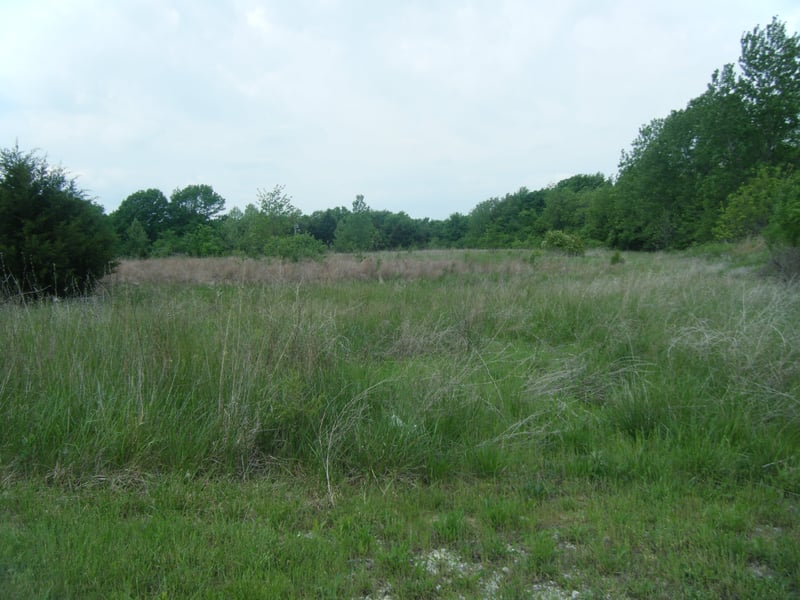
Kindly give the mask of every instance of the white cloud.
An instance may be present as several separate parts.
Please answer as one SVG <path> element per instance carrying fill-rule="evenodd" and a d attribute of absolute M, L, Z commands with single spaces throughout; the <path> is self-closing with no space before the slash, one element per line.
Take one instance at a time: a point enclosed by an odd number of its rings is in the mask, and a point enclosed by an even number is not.
<path fill-rule="evenodd" d="M 361 192 L 371 206 L 441 219 L 454 211 L 467 212 L 479 201 L 527 186 L 536 189 L 578 172 L 614 172 L 620 151 L 629 145 L 641 124 L 681 106 L 703 90 L 713 70 L 738 58 L 740 33 L 785 12 L 792 32 L 797 29 L 798 9 L 788 2 L 735 0 L 699 3 L 682 0 L 660 6 L 628 0 L 546 2 L 521 0 L 425 1 L 378 3 L 361 0 L 232 0 L 217 2 L 178 0 L 38 0 L 13 0 L 0 6 L 0 53 L 13 59 L 0 62 L 0 144 L 43 148 L 52 160 L 81 173 L 81 184 L 111 209 L 136 189 L 158 187 L 168 194 L 176 187 L 199 182 L 212 184 L 233 206 L 255 201 L 255 191 L 282 182 L 304 212 L 350 203 Z"/>

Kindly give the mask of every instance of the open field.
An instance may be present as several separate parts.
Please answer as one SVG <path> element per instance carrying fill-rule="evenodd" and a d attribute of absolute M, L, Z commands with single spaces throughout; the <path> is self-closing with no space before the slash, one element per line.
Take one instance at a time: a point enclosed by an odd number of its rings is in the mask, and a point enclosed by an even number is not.
<path fill-rule="evenodd" d="M 742 246 L 705 253 L 625 255 L 618 265 L 598 249 L 581 258 L 517 251 L 459 251 L 330 256 L 323 262 L 287 263 L 232 259 L 173 259 L 123 263 L 91 299 L 0 307 L 0 598 L 230 598 L 319 597 L 342 598 L 780 598 L 800 595 L 800 288 L 760 277 Z"/>

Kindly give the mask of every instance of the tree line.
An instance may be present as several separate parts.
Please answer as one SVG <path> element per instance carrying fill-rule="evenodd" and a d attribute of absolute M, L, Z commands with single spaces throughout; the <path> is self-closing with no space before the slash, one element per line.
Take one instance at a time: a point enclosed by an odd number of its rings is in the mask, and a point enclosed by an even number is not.
<path fill-rule="evenodd" d="M 129 196 L 110 216 L 120 242 L 120 253 L 125 256 L 142 258 L 178 254 L 201 256 L 236 254 L 251 256 L 277 256 L 294 259 L 312 257 L 328 251 L 353 252 L 431 248 L 494 248 L 539 246 L 548 231 L 558 231 L 595 240 L 599 239 L 587 226 L 591 204 L 613 187 L 610 180 L 600 173 L 592 175 L 576 175 L 547 188 L 535 191 L 523 188 L 502 198 L 493 198 L 480 203 L 468 214 L 453 213 L 445 220 L 415 219 L 405 213 L 371 209 L 362 195 L 357 195 L 350 208 L 344 206 L 303 214 L 280 184 L 268 191 L 258 190 L 256 203 L 248 204 L 243 211 L 236 207 L 222 215 L 224 203 L 209 185 L 193 185 L 175 190 L 169 199 L 158 189 L 141 190 Z"/>
<path fill-rule="evenodd" d="M 763 235 L 775 249 L 800 245 L 800 36 L 786 33 L 786 24 L 775 18 L 765 27 L 757 27 L 742 36 L 738 64 L 727 64 L 713 73 L 706 90 L 683 107 L 642 126 L 629 149 L 623 151 L 615 178 L 600 173 L 575 175 L 540 190 L 523 189 L 478 203 L 468 214 L 453 213 L 445 220 L 415 219 L 405 213 L 371 209 L 361 194 L 351 204 L 303 215 L 282 186 L 256 191 L 256 202 L 225 212 L 225 200 L 208 185 L 191 185 L 174 190 L 169 197 L 157 189 L 141 189 L 124 199 L 118 209 L 107 215 L 60 169 L 54 169 L 35 153 L 24 154 L 18 147 L 2 151 L 0 161 L 0 270 L 23 288 L 79 289 L 89 277 L 118 257 L 152 257 L 179 254 L 198 256 L 226 255 L 277 256 L 296 260 L 320 255 L 328 251 L 357 252 L 438 247 L 477 248 L 538 247 L 545 241 L 582 249 L 584 241 L 626 250 L 679 249 L 708 242 Z"/>

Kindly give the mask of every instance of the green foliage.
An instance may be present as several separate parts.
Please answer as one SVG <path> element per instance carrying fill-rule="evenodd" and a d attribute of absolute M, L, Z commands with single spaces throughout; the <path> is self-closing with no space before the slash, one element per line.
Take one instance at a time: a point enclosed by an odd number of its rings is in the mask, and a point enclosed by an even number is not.
<path fill-rule="evenodd" d="M 262 255 L 266 244 L 271 234 L 273 222 L 253 204 L 248 204 L 243 212 L 237 208 L 232 209 L 222 220 L 220 228 L 227 248 L 234 253 L 254 257 Z"/>
<path fill-rule="evenodd" d="M 490 248 L 511 247 L 515 241 L 525 240 L 529 237 L 531 224 L 535 219 L 541 204 L 541 193 L 529 192 L 526 188 L 522 188 L 514 194 L 508 194 L 503 198 L 491 198 L 476 205 L 469 215 L 468 226 L 464 241 L 464 246 L 479 248 Z"/>
<path fill-rule="evenodd" d="M 328 209 L 324 211 L 316 211 L 304 220 L 304 230 L 306 231 L 329 247 L 333 246 L 337 227 L 339 222 L 343 220 L 350 212 L 344 206 L 332 209 Z"/>
<path fill-rule="evenodd" d="M 339 252 L 361 252 L 374 249 L 376 231 L 373 222 L 370 209 L 366 204 L 363 196 L 359 195 L 353 203 L 353 211 L 338 223 L 335 234 L 334 247 Z"/>
<path fill-rule="evenodd" d="M 585 247 L 582 238 L 578 235 L 572 234 L 568 234 L 562 231 L 556 230 L 546 232 L 544 239 L 541 244 L 542 248 L 547 250 L 560 252 L 572 256 L 583 256 L 585 252 Z"/>
<path fill-rule="evenodd" d="M 124 232 L 124 237 L 121 242 L 120 251 L 121 255 L 136 258 L 144 258 L 148 256 L 151 247 L 151 243 L 144 226 L 140 223 L 138 219 L 134 218 L 130 225 Z"/>
<path fill-rule="evenodd" d="M 559 229 L 576 234 L 586 225 L 586 214 L 593 195 L 610 186 L 602 174 L 590 175 L 577 175 L 561 181 L 555 185 L 543 190 L 532 191 L 522 188 L 514 194 L 508 194 L 503 198 L 492 198 L 478 204 L 467 217 L 461 245 L 478 248 L 529 247 L 533 241 L 550 229 Z"/>
<path fill-rule="evenodd" d="M 357 214 L 360 213 L 366 213 L 370 212 L 370 208 L 365 201 L 364 195 L 358 194 L 352 204 L 352 212 Z"/>
<path fill-rule="evenodd" d="M 642 129 L 631 153 L 624 154 L 617 186 L 616 200 L 618 207 L 612 228 L 612 242 L 619 247 L 637 249 L 683 248 L 697 242 L 708 240 L 720 206 L 728 195 L 740 186 L 746 178 L 745 161 L 742 156 L 720 156 L 719 149 L 737 148 L 736 144 L 730 144 L 722 133 L 733 118 L 724 107 L 739 105 L 709 91 L 682 110 L 674 111 L 665 119 L 658 119 Z M 739 131 L 730 133 L 733 139 L 744 134 Z"/>
<path fill-rule="evenodd" d="M 535 224 L 534 230 L 540 234 L 553 230 L 562 231 L 576 231 L 581 229 L 585 223 L 586 204 L 584 196 L 567 187 L 555 187 L 547 190 L 545 198 L 545 205 Z"/>
<path fill-rule="evenodd" d="M 110 216 L 113 224 L 123 244 L 124 253 L 130 252 L 125 245 L 128 240 L 128 232 L 134 221 L 138 221 L 151 245 L 169 226 L 169 204 L 167 199 L 159 189 L 152 189 L 140 190 L 128 196 Z M 142 242 L 138 239 L 134 245 L 138 252 Z M 138 227 L 132 231 L 139 236 Z"/>
<path fill-rule="evenodd" d="M 564 190 L 565 189 L 570 190 L 576 193 L 589 192 L 605 187 L 608 183 L 607 178 L 601 173 L 583 174 L 575 175 L 560 181 L 554 186 L 554 189 Z"/>
<path fill-rule="evenodd" d="M 415 220 L 404 212 L 394 213 L 387 211 L 372 211 L 371 215 L 375 231 L 374 249 L 378 250 L 422 248 L 426 246 L 430 238 L 430 233 L 427 220 Z"/>
<path fill-rule="evenodd" d="M 258 205 L 262 213 L 270 217 L 286 217 L 294 220 L 300 216 L 300 212 L 292 203 L 292 198 L 285 193 L 285 186 L 281 185 L 275 185 L 271 191 L 257 190 Z"/>
<path fill-rule="evenodd" d="M 800 34 L 787 35 L 786 25 L 775 17 L 765 28 L 757 27 L 742 37 L 742 51 L 739 63 L 742 73 L 738 87 L 747 104 L 752 121 L 756 125 L 758 160 L 767 164 L 797 163 L 800 158 Z"/>
<path fill-rule="evenodd" d="M 766 233 L 767 240 L 775 244 L 796 248 L 800 247 L 800 171 L 790 176 L 783 178 L 774 193 L 775 208 Z"/>
<path fill-rule="evenodd" d="M 169 224 L 171 229 L 181 235 L 193 230 L 197 225 L 207 224 L 224 210 L 225 201 L 210 185 L 202 184 L 193 184 L 173 191 L 168 206 Z"/>
<path fill-rule="evenodd" d="M 300 234 L 270 238 L 264 249 L 264 254 L 268 256 L 275 256 L 295 262 L 308 259 L 321 259 L 328 250 L 324 243 L 307 233 L 298 233 Z"/>
<path fill-rule="evenodd" d="M 753 178 L 740 188 L 728 198 L 727 204 L 721 212 L 717 225 L 714 229 L 715 238 L 721 240 L 736 240 L 761 234 L 772 218 L 776 203 L 780 203 L 780 199 L 792 188 L 793 184 L 786 178 L 781 169 L 766 167 L 762 167 Z"/>
<path fill-rule="evenodd" d="M 582 232 L 586 239 L 601 242 L 608 242 L 613 226 L 615 216 L 616 194 L 616 187 L 609 182 L 606 186 L 590 191 L 587 195 L 586 217 Z"/>
<path fill-rule="evenodd" d="M 469 229 L 470 217 L 459 213 L 453 213 L 445 220 L 439 223 L 435 230 L 434 237 L 436 243 L 445 247 L 458 247 L 462 245 Z"/>
<path fill-rule="evenodd" d="M 766 270 L 786 279 L 793 279 L 800 275 L 800 260 L 798 260 L 800 244 L 800 173 L 788 173 L 781 169 L 761 168 L 753 179 L 731 196 L 715 230 L 717 237 L 723 240 L 734 240 L 756 235 L 762 234 L 770 246 L 770 259 Z"/>
<path fill-rule="evenodd" d="M 181 246 L 186 254 L 197 257 L 218 256 L 224 254 L 224 241 L 219 231 L 219 227 L 212 223 L 198 223 L 192 230 L 186 233 L 183 237 Z"/>
<path fill-rule="evenodd" d="M 0 254 L 3 283 L 0 293 L 66 296 L 83 294 L 92 289 L 96 279 L 107 273 L 115 255 L 116 239 L 110 221 L 100 206 L 90 201 L 63 169 L 50 166 L 45 159 L 33 153 L 26 154 L 16 148 L 0 150 Z"/>
<path fill-rule="evenodd" d="M 770 259 L 767 269 L 785 280 L 796 281 L 800 278 L 800 171 L 784 178 L 775 193 L 775 207 L 769 225 L 764 231 L 764 235 L 770 246 Z"/>
<path fill-rule="evenodd" d="M 174 231 L 170 229 L 162 233 L 156 241 L 151 245 L 149 257 L 161 258 L 173 255 L 188 254 L 185 242 L 185 236 L 180 236 Z"/>
<path fill-rule="evenodd" d="M 292 203 L 292 198 L 284 193 L 284 186 L 276 185 L 270 192 L 258 190 L 257 195 L 260 212 L 265 219 L 260 234 L 268 236 L 286 236 L 295 232 L 302 214 Z"/>
<path fill-rule="evenodd" d="M 800 157 L 798 122 L 800 109 L 800 37 L 786 35 L 785 25 L 775 20 L 764 29 L 757 28 L 742 37 L 741 73 L 738 77 L 732 64 L 715 72 L 706 92 L 688 103 L 685 109 L 673 111 L 666 119 L 655 119 L 641 130 L 630 151 L 623 153 L 615 197 L 615 206 L 608 239 L 615 247 L 636 249 L 683 248 L 719 237 L 739 235 L 737 228 L 757 227 L 762 215 L 750 214 L 759 207 L 744 208 L 745 197 L 736 198 L 738 205 L 720 222 L 720 209 L 724 212 L 728 200 L 759 167 L 780 167 L 797 162 Z"/>
<path fill-rule="evenodd" d="M 340 252 L 360 252 L 372 250 L 374 247 L 375 229 L 371 217 L 368 213 L 353 213 L 342 220 L 337 226 L 334 243 L 335 249 Z"/>

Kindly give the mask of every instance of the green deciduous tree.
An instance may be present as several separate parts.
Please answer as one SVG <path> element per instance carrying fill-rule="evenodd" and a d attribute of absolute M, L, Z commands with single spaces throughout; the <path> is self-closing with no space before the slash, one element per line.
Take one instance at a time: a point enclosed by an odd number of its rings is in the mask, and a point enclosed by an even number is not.
<path fill-rule="evenodd" d="M 299 233 L 291 235 L 271 238 L 265 248 L 265 253 L 270 256 L 275 256 L 295 262 L 308 259 L 319 259 L 326 253 L 327 249 L 324 243 L 307 233 Z"/>
<path fill-rule="evenodd" d="M 583 234 L 586 239 L 607 243 L 615 221 L 616 189 L 610 182 L 606 185 L 587 192 L 586 220 L 584 225 Z"/>
<path fill-rule="evenodd" d="M 339 207 L 322 211 L 316 211 L 304 220 L 304 226 L 306 231 L 329 247 L 333 246 L 337 227 L 339 222 L 343 220 L 351 212 L 345 207 Z"/>
<path fill-rule="evenodd" d="M 139 221 L 135 217 L 133 221 L 124 233 L 124 239 L 121 240 L 120 251 L 120 255 L 138 258 L 144 258 L 148 256 L 151 247 L 151 243 L 145 229 Z"/>
<path fill-rule="evenodd" d="M 739 63 L 742 75 L 736 85 L 747 105 L 753 123 L 757 125 L 759 162 L 769 164 L 796 163 L 800 146 L 800 35 L 787 35 L 785 23 L 775 18 L 765 28 L 757 27 L 742 37 L 742 51 Z"/>
<path fill-rule="evenodd" d="M 352 204 L 352 213 L 356 214 L 361 213 L 368 213 L 370 210 L 369 206 L 366 204 L 365 199 L 363 194 L 358 194 Z"/>
<path fill-rule="evenodd" d="M 154 241 L 168 226 L 169 215 L 168 210 L 168 201 L 165 195 L 158 189 L 151 188 L 140 190 L 128 196 L 110 216 L 118 233 L 122 233 L 136 220 L 141 224 L 150 242 Z"/>
<path fill-rule="evenodd" d="M 615 246 L 634 249 L 682 247 L 712 239 L 719 231 L 719 215 L 725 211 L 728 200 L 762 166 L 781 167 L 798 163 L 800 135 L 800 37 L 786 35 L 785 25 L 775 19 L 765 28 L 757 28 L 743 36 L 739 75 L 731 64 L 715 72 L 706 92 L 689 102 L 685 109 L 673 111 L 666 119 L 656 119 L 642 129 L 630 152 L 623 153 L 615 196 L 614 218 L 611 224 L 609 239 Z"/>
<path fill-rule="evenodd" d="M 200 184 L 195 184 L 174 190 L 170 197 L 168 209 L 170 228 L 180 236 L 194 229 L 200 224 L 207 224 L 224 210 L 225 204 L 224 198 L 214 191 L 210 185 Z"/>
<path fill-rule="evenodd" d="M 3 284 L 0 288 L 5 293 L 21 292 L 26 294 L 68 296 L 83 293 L 92 288 L 95 280 L 106 273 L 115 255 L 116 238 L 109 217 L 104 214 L 102 208 L 90 200 L 62 168 L 50 166 L 45 159 L 33 153 L 24 153 L 17 147 L 0 151 L 0 250 Z"/>
<path fill-rule="evenodd" d="M 770 221 L 774 212 L 776 202 L 782 194 L 786 184 L 782 170 L 774 167 L 762 167 L 753 178 L 735 192 L 729 196 L 727 203 L 721 213 L 717 224 L 714 229 L 715 238 L 722 240 L 735 240 L 759 234 L 766 228 Z"/>
<path fill-rule="evenodd" d="M 394 249 L 403 249 L 420 248 L 426 246 L 430 239 L 430 233 L 427 220 L 418 220 L 412 218 L 404 212 L 395 213 L 388 211 L 371 211 L 371 217 L 376 230 L 375 235 L 375 250 Z"/>
<path fill-rule="evenodd" d="M 160 235 L 169 227 L 169 220 L 168 201 L 165 195 L 158 189 L 152 188 L 138 191 L 128 196 L 110 216 L 115 229 L 122 243 L 120 250 L 124 255 L 144 257 L 150 253 L 151 246 Z M 142 232 L 146 240 L 146 244 L 141 236 Z M 135 228 L 134 223 L 138 224 Z"/>
<path fill-rule="evenodd" d="M 191 256 L 201 257 L 214 256 L 219 256 L 223 254 L 225 247 L 224 240 L 217 222 L 210 222 L 208 223 L 199 223 L 190 231 L 183 236 L 182 243 L 182 248 L 185 253 Z"/>
<path fill-rule="evenodd" d="M 368 251 L 374 248 L 375 229 L 369 209 L 364 200 L 363 195 L 358 195 L 353 203 L 353 211 L 338 223 L 335 234 L 334 247 L 338 252 L 359 252 Z"/>
<path fill-rule="evenodd" d="M 572 256 L 582 256 L 585 251 L 584 243 L 581 237 L 575 234 L 569 234 L 559 230 L 553 230 L 546 233 L 541 244 L 542 249 L 559 252 Z"/>
<path fill-rule="evenodd" d="M 697 146 L 695 126 L 697 113 L 692 109 L 673 111 L 666 119 L 655 119 L 642 128 L 629 153 L 623 153 L 617 185 L 621 206 L 612 236 L 612 243 L 624 248 L 650 250 L 687 245 L 691 242 L 691 233 L 686 229 L 696 222 L 696 215 L 692 214 L 697 205 L 695 184 L 698 180 L 693 155 Z"/>
<path fill-rule="evenodd" d="M 535 223 L 545 206 L 547 190 L 531 191 L 523 187 L 516 192 L 506 195 L 502 198 L 491 198 L 478 204 L 469 214 L 467 231 L 463 239 L 465 245 L 472 247 L 497 248 L 526 244 L 535 232 Z"/>
<path fill-rule="evenodd" d="M 433 228 L 433 233 L 435 238 L 434 243 L 448 247 L 460 247 L 463 243 L 469 229 L 469 224 L 470 220 L 469 216 L 458 213 L 452 213 L 447 219 L 432 224 Z"/>
<path fill-rule="evenodd" d="M 796 172 L 779 179 L 773 191 L 774 209 L 765 233 L 767 240 L 774 245 L 785 245 L 795 248 L 800 248 L 800 172 Z"/>
<path fill-rule="evenodd" d="M 572 232 L 580 230 L 585 225 L 587 199 L 585 194 L 581 194 L 567 187 L 557 187 L 547 190 L 545 197 L 545 205 L 541 213 L 535 222 L 534 227 L 536 233 L 543 233 L 551 230 L 568 231 Z"/>
<path fill-rule="evenodd" d="M 258 205 L 262 214 L 266 219 L 265 233 L 270 236 L 284 236 L 296 233 L 302 213 L 293 205 L 291 196 L 286 194 L 282 185 L 276 185 L 271 191 L 257 190 Z"/>

